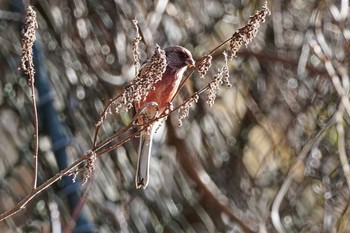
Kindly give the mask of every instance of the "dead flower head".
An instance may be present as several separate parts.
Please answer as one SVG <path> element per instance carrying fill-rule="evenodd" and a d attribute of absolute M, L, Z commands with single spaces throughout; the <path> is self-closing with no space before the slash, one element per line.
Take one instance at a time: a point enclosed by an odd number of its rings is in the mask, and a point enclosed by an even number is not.
<path fill-rule="evenodd" d="M 133 50 L 133 54 L 135 70 L 135 73 L 136 75 L 140 67 L 140 63 L 139 56 L 140 58 L 139 44 L 142 39 L 142 38 L 139 32 L 138 21 L 135 19 L 131 21 L 134 25 L 136 32 L 136 34 L 133 40 L 132 44 Z"/>
<path fill-rule="evenodd" d="M 128 109 L 132 108 L 134 102 L 139 102 L 144 101 L 147 96 L 149 91 L 153 88 L 153 84 L 161 80 L 162 76 L 166 69 L 167 64 L 166 59 L 165 51 L 163 50 L 157 45 L 154 53 L 147 63 L 143 66 L 140 72 L 137 77 L 130 85 L 126 86 L 125 90 L 122 96 L 122 105 L 126 105 Z M 120 109 L 116 109 L 117 112 Z"/>
<path fill-rule="evenodd" d="M 230 48 L 228 52 L 228 58 L 231 60 L 236 54 L 239 49 L 243 44 L 246 46 L 256 37 L 259 28 L 261 23 L 265 21 L 266 16 L 271 14 L 270 10 L 268 8 L 266 3 L 265 3 L 261 10 L 257 11 L 251 16 L 246 25 L 238 29 L 232 36 L 230 42 Z"/>
<path fill-rule="evenodd" d="M 182 120 L 188 116 L 189 114 L 189 109 L 192 105 L 193 103 L 197 103 L 199 99 L 199 95 L 197 94 L 195 94 L 184 104 L 179 108 L 179 112 L 178 123 L 180 128 L 182 125 Z"/>
<path fill-rule="evenodd" d="M 95 165 L 96 159 L 97 157 L 95 152 L 91 150 L 90 149 L 87 153 L 88 156 L 86 164 L 86 169 L 83 175 L 83 178 L 82 185 L 86 184 L 89 179 L 92 172 L 96 169 Z"/>
<path fill-rule="evenodd" d="M 199 63 L 198 68 L 198 72 L 200 76 L 200 78 L 204 78 L 204 77 L 208 71 L 211 65 L 212 57 L 212 55 L 208 54 L 206 54 L 201 62 Z"/>
<path fill-rule="evenodd" d="M 219 90 L 221 85 L 224 84 L 230 87 L 232 86 L 230 82 L 229 81 L 229 76 L 228 61 L 228 57 L 227 52 L 224 52 L 223 54 L 225 59 L 225 63 L 221 69 L 220 68 L 218 72 L 216 75 L 215 74 L 213 79 L 208 85 L 208 92 L 209 92 L 207 96 L 206 101 L 209 106 L 213 106 L 216 98 L 216 96 Z"/>
<path fill-rule="evenodd" d="M 24 26 L 22 32 L 22 36 L 21 45 L 22 49 L 21 64 L 21 69 L 29 76 L 28 78 L 28 82 L 30 83 L 34 81 L 34 67 L 32 53 L 32 48 L 34 44 L 35 39 L 36 39 L 35 35 L 36 29 L 37 31 L 38 25 L 36 19 L 36 13 L 31 6 L 28 6 L 27 9 L 26 16 L 24 22 Z"/>

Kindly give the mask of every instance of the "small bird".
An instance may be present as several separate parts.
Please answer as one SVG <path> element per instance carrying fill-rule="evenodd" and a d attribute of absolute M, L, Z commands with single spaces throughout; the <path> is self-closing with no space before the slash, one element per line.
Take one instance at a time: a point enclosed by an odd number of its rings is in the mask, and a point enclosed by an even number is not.
<path fill-rule="evenodd" d="M 181 82 L 183 74 L 187 68 L 195 65 L 195 62 L 190 51 L 183 47 L 179 46 L 164 48 L 167 66 L 161 80 L 153 84 L 153 88 L 148 92 L 145 101 L 135 104 L 135 111 L 142 109 L 145 104 L 153 102 L 157 104 L 157 106 L 152 105 L 145 107 L 141 115 L 142 116 L 160 116 L 167 108 L 177 91 Z M 152 139 L 156 126 L 155 128 L 156 123 L 152 123 L 147 130 L 142 131 L 140 137 L 140 142 L 139 146 L 137 167 L 135 180 L 136 188 L 141 188 L 145 189 L 147 187 L 149 180 L 149 165 L 152 143 Z M 142 69 L 147 68 L 147 61 L 140 72 L 141 76 L 144 73 Z M 141 116 L 139 118 L 139 123 L 144 123 Z"/>

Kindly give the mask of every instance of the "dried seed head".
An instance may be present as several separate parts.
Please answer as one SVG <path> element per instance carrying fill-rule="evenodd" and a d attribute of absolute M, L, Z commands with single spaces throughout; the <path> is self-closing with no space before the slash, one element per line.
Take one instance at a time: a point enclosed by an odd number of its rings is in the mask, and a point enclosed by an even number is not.
<path fill-rule="evenodd" d="M 153 56 L 151 57 L 149 66 L 145 67 L 146 69 L 144 75 L 147 80 L 147 82 L 153 84 L 161 80 L 162 78 L 162 76 L 166 69 L 167 65 L 165 51 L 161 49 L 160 48 L 158 45 L 156 45 L 155 52 Z"/>
<path fill-rule="evenodd" d="M 149 91 L 154 87 L 153 85 L 162 79 L 162 76 L 166 69 L 167 64 L 166 59 L 165 51 L 163 50 L 157 45 L 154 53 L 150 59 L 142 69 L 140 73 L 133 83 L 126 88 L 128 99 L 128 103 L 144 101 L 147 96 Z"/>
<path fill-rule="evenodd" d="M 189 109 L 192 105 L 193 103 L 197 103 L 199 99 L 199 95 L 197 94 L 195 94 L 185 103 L 179 108 L 179 112 L 178 123 L 181 128 L 182 124 L 182 120 L 188 116 L 189 114 Z"/>
<path fill-rule="evenodd" d="M 211 65 L 212 56 L 210 54 L 206 54 L 203 59 L 199 64 L 198 67 L 198 71 L 200 75 L 200 78 L 204 78 L 204 77 L 209 69 Z"/>
<path fill-rule="evenodd" d="M 223 54 L 225 59 L 225 63 L 223 67 L 223 82 L 226 86 L 231 87 L 232 87 L 232 85 L 229 80 L 229 76 L 228 61 L 228 55 L 226 51 L 224 51 Z"/>
<path fill-rule="evenodd" d="M 28 82 L 30 83 L 34 82 L 34 73 L 35 73 L 32 54 L 32 49 L 35 39 L 36 39 L 35 35 L 36 29 L 37 31 L 38 25 L 36 19 L 36 13 L 31 6 L 28 6 L 27 9 L 26 16 L 24 22 L 24 27 L 22 33 L 21 48 L 22 46 L 21 66 L 22 70 L 28 75 Z"/>
<path fill-rule="evenodd" d="M 228 55 L 228 59 L 232 59 L 236 54 L 239 49 L 243 44 L 246 46 L 255 38 L 261 23 L 266 21 L 265 20 L 266 16 L 271 14 L 271 13 L 267 6 L 266 1 L 261 10 L 257 11 L 251 16 L 246 25 L 238 29 L 232 36 L 230 42 L 230 47 Z"/>
<path fill-rule="evenodd" d="M 79 170 L 77 167 L 75 170 L 70 172 L 69 174 L 68 172 L 68 176 L 72 176 L 72 182 L 75 183 L 76 181 L 77 176 L 79 172 Z"/>
<path fill-rule="evenodd" d="M 208 85 L 208 92 L 209 92 L 207 96 L 206 101 L 207 103 L 210 107 L 214 105 L 215 100 L 221 84 L 223 83 L 222 79 L 223 75 L 223 71 L 222 70 L 220 71 L 215 76 L 214 74 L 214 78 Z"/>
<path fill-rule="evenodd" d="M 225 59 L 225 63 L 222 68 L 221 67 L 216 75 L 215 74 L 213 80 L 208 84 L 207 89 L 209 93 L 208 94 L 206 100 L 207 104 L 210 106 L 214 105 L 214 104 L 216 97 L 217 94 L 220 88 L 220 85 L 224 84 L 230 87 L 232 86 L 229 80 L 228 58 L 228 55 L 226 51 L 224 51 L 223 54 Z"/>
<path fill-rule="evenodd" d="M 121 98 L 116 101 L 115 106 L 115 111 L 118 112 L 123 108 L 127 111 L 133 107 L 134 103 L 138 103 L 144 101 L 147 96 L 149 91 L 152 89 L 154 84 L 162 79 L 162 76 L 166 69 L 167 64 L 166 59 L 165 51 L 163 50 L 157 45 L 154 53 L 148 61 L 141 69 L 135 80 L 130 84 L 126 86 L 124 92 L 122 93 Z"/>
<path fill-rule="evenodd" d="M 136 32 L 136 34 L 134 38 L 132 43 L 133 53 L 134 62 L 135 70 L 135 74 L 136 76 L 140 68 L 140 61 L 139 59 L 140 55 L 139 44 L 142 39 L 142 38 L 139 33 L 138 21 L 135 19 L 131 21 L 134 25 Z"/>
<path fill-rule="evenodd" d="M 95 170 L 96 166 L 95 168 L 96 157 L 97 159 L 96 154 L 94 151 L 90 150 L 87 153 L 88 156 L 89 154 L 88 160 L 87 158 L 86 171 L 84 173 L 83 178 L 82 185 L 86 184 L 86 183 L 90 177 L 91 173 Z"/>

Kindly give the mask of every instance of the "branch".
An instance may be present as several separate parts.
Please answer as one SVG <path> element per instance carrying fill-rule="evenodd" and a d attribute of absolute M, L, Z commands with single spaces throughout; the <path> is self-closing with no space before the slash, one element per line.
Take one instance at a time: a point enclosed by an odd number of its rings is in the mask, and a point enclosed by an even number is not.
<path fill-rule="evenodd" d="M 1 221 L 11 216 L 16 213 L 22 209 L 24 209 L 27 203 L 32 200 L 35 196 L 47 188 L 55 182 L 60 179 L 64 176 L 70 173 L 71 173 L 72 170 L 83 162 L 87 160 L 90 156 L 91 155 L 87 154 L 77 160 L 72 164 L 65 169 L 61 171 L 54 176 L 38 187 L 34 189 L 28 194 L 19 202 L 11 209 L 1 214 L 0 215 L 0 221 Z"/>

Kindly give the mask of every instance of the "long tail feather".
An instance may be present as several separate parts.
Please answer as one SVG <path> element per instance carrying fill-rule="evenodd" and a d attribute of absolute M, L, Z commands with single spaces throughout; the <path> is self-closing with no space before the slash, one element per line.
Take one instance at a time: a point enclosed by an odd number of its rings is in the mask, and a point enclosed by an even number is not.
<path fill-rule="evenodd" d="M 136 186 L 136 188 L 141 188 L 145 189 L 147 187 L 149 180 L 149 163 L 151 151 L 152 143 L 153 132 L 145 132 L 145 131 L 141 133 L 140 137 L 140 141 L 138 154 L 138 158 L 136 174 L 135 180 Z"/>

